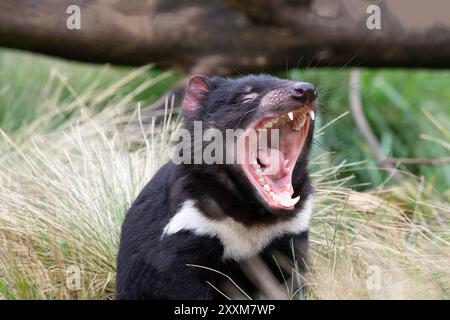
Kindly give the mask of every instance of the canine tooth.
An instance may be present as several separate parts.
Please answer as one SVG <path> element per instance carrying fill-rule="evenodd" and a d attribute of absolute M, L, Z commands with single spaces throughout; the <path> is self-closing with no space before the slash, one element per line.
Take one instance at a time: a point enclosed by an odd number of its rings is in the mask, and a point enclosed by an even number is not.
<path fill-rule="evenodd" d="M 288 112 L 288 116 L 291 121 L 295 118 L 294 117 L 292 110 L 291 112 Z"/>
<path fill-rule="evenodd" d="M 262 170 L 259 168 L 258 167 L 255 171 L 257 175 L 261 175 L 262 174 Z"/>
<path fill-rule="evenodd" d="M 264 186 L 265 184 L 265 182 L 263 178 L 259 178 L 258 182 L 259 182 L 261 186 Z"/>
<path fill-rule="evenodd" d="M 289 161 L 289 159 L 286 159 L 285 162 L 286 167 L 287 166 Z"/>
<path fill-rule="evenodd" d="M 313 110 L 312 109 L 309 113 L 311 120 L 313 120 L 314 122 L 315 118 L 315 114 Z"/>
<path fill-rule="evenodd" d="M 291 207 L 295 205 L 300 199 L 300 196 L 296 196 L 298 197 L 292 199 L 289 194 L 288 192 L 283 192 L 285 193 L 280 194 L 278 200 L 280 205 L 284 206 L 285 207 Z"/>
<path fill-rule="evenodd" d="M 266 192 L 270 192 L 271 190 L 270 186 L 267 184 L 266 183 L 263 187 L 263 188 Z"/>
<path fill-rule="evenodd" d="M 270 192 L 269 195 L 274 199 L 278 199 L 278 198 L 276 194 L 272 192 Z"/>

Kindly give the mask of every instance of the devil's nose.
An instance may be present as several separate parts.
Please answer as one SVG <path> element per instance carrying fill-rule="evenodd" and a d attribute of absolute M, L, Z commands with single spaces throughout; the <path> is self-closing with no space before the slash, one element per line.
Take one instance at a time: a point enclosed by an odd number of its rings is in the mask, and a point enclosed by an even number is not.
<path fill-rule="evenodd" d="M 291 93 L 292 98 L 297 99 L 303 99 L 310 102 L 314 101 L 317 97 L 317 92 L 315 88 L 311 83 L 305 82 L 297 82 L 292 86 Z"/>

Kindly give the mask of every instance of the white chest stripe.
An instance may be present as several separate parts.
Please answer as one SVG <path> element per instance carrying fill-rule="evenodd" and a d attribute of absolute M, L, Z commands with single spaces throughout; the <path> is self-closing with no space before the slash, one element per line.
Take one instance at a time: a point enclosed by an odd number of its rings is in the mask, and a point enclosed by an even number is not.
<path fill-rule="evenodd" d="M 190 200 L 185 201 L 180 209 L 164 228 L 163 235 L 171 235 L 183 230 L 189 230 L 198 235 L 205 235 L 218 237 L 224 247 L 224 259 L 229 258 L 236 260 L 248 258 L 257 254 L 274 239 L 288 233 L 292 233 L 297 234 L 308 229 L 313 203 L 313 197 L 309 196 L 304 205 L 303 209 L 299 211 L 293 219 L 281 222 L 268 226 L 260 226 L 248 227 L 230 217 L 220 220 L 214 220 L 207 217 L 200 212 L 195 206 L 194 201 Z"/>

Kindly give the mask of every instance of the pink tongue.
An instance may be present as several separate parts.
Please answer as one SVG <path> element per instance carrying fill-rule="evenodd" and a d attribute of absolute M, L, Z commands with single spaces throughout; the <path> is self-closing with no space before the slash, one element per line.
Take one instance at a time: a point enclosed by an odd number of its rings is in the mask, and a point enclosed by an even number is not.
<path fill-rule="evenodd" d="M 276 149 L 259 149 L 258 152 L 258 158 L 261 163 L 265 166 L 264 173 L 266 175 L 271 175 L 274 179 L 278 179 L 284 176 L 289 172 L 286 167 L 283 153 Z"/>

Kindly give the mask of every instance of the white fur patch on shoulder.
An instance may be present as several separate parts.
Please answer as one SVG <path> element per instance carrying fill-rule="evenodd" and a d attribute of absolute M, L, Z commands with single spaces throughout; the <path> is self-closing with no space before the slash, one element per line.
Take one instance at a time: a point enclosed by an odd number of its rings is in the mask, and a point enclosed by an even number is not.
<path fill-rule="evenodd" d="M 229 259 L 239 260 L 249 258 L 256 255 L 263 249 L 273 240 L 286 234 L 298 234 L 308 229 L 313 205 L 313 198 L 311 194 L 305 201 L 303 209 L 296 213 L 295 217 L 289 220 L 265 226 L 246 226 L 230 217 L 220 220 L 214 220 L 201 213 L 195 206 L 195 202 L 192 200 L 185 201 L 178 212 L 174 215 L 164 229 L 162 236 L 174 234 L 182 230 L 188 230 L 198 235 L 206 235 L 216 237 L 220 240 L 224 248 L 224 259 Z"/>

